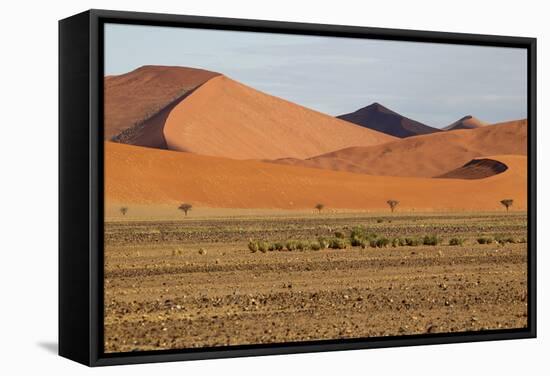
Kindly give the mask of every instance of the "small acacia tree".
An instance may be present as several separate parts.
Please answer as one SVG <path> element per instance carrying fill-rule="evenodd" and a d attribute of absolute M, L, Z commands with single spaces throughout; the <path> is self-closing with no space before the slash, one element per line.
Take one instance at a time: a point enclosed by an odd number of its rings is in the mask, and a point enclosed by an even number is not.
<path fill-rule="evenodd" d="M 499 202 L 505 207 L 508 212 L 509 210 L 509 206 L 510 208 L 513 204 L 513 199 L 504 199 Z"/>
<path fill-rule="evenodd" d="M 324 207 L 324 204 L 320 203 L 319 203 L 315 205 L 315 209 L 317 209 L 319 213 L 321 212 Z"/>
<path fill-rule="evenodd" d="M 189 210 L 190 211 L 192 209 L 192 205 L 188 203 L 183 203 L 177 208 L 185 213 L 185 216 L 187 216 Z"/>
<path fill-rule="evenodd" d="M 393 213 L 395 209 L 399 203 L 399 201 L 391 199 L 387 201 L 387 203 L 390 208 L 392 213 Z"/>
<path fill-rule="evenodd" d="M 121 214 L 124 216 L 127 214 L 128 210 L 128 208 L 126 207 L 122 207 L 119 209 Z"/>

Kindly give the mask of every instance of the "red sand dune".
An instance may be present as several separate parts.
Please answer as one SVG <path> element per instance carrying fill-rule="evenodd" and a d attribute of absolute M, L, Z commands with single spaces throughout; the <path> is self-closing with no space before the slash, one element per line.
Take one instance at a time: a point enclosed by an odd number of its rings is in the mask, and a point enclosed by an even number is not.
<path fill-rule="evenodd" d="M 153 66 L 144 66 L 125 74 L 105 77 L 104 82 L 105 121 L 104 134 L 105 140 L 109 140 L 124 131 L 147 119 L 178 98 L 199 86 L 211 78 L 220 74 L 200 69 L 181 67 Z"/>
<path fill-rule="evenodd" d="M 401 138 L 409 137 L 424 134 L 439 132 L 441 130 L 426 125 L 419 122 L 403 116 L 385 107 L 378 103 L 374 103 L 354 112 L 338 116 L 338 118 L 357 124 L 361 126 Z"/>
<path fill-rule="evenodd" d="M 483 127 L 489 124 L 487 123 L 482 121 L 477 118 L 470 115 L 468 115 L 454 122 L 448 126 L 442 129 L 447 130 L 469 129 L 473 129 Z"/>
<path fill-rule="evenodd" d="M 348 146 L 370 146 L 394 140 L 394 137 L 355 125 L 261 92 L 223 76 L 211 79 L 174 107 L 167 116 L 164 128 L 164 135 L 169 150 L 185 151 L 199 154 L 237 159 L 272 159 L 285 157 L 302 158 L 310 157 Z"/>
<path fill-rule="evenodd" d="M 347 148 L 304 160 L 300 159 L 286 158 L 273 161 L 274 163 L 368 174 L 372 175 L 430 177 L 438 176 L 458 168 L 473 159 L 490 155 L 504 154 L 527 155 L 527 120 L 518 120 L 470 130 L 457 130 L 412 137 L 380 145 L 368 147 L 355 147 Z"/>
<path fill-rule="evenodd" d="M 514 199 L 514 210 L 525 210 L 527 194 L 526 157 L 518 155 L 507 155 L 487 157 L 503 163 L 508 167 L 506 171 L 488 178 L 475 180 L 387 177 L 273 164 L 257 161 L 244 161 L 106 142 L 105 147 L 105 184 L 106 202 L 108 206 L 119 204 L 174 204 L 188 202 L 197 207 L 242 208 L 312 209 L 316 203 L 321 202 L 328 208 L 387 210 L 386 201 L 390 199 L 400 200 L 399 210 L 501 210 L 500 200 L 504 198 Z"/>

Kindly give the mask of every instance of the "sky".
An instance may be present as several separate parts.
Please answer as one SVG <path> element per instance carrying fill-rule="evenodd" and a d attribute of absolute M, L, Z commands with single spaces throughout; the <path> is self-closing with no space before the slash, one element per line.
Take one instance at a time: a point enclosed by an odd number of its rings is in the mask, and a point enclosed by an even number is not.
<path fill-rule="evenodd" d="M 105 29 L 105 75 L 125 73 L 144 65 L 170 65 L 200 68 L 217 72 L 264 92 L 334 116 L 348 113 L 377 102 L 403 115 L 431 126 L 442 128 L 466 115 L 472 115 L 491 123 L 527 117 L 527 53 L 526 49 L 375 40 L 246 32 L 114 24 L 106 24 Z"/>

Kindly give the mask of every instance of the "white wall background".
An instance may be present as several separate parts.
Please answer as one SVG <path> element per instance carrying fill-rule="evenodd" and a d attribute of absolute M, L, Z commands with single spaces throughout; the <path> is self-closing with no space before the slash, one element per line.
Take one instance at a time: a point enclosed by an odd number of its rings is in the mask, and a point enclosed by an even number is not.
<path fill-rule="evenodd" d="M 538 0 L 494 1 L 464 0 L 451 2 L 434 0 L 323 1 L 275 0 L 262 1 L 232 0 L 168 1 L 164 0 L 33 1 L 3 2 L 1 27 L 0 87 L 2 116 L 0 122 L 1 211 L 0 274 L 0 373 L 4 375 L 26 374 L 31 372 L 63 375 L 98 374 L 136 375 L 156 373 L 246 375 L 314 374 L 319 375 L 352 373 L 424 375 L 496 374 L 501 375 L 542 374 L 549 371 L 550 336 L 548 300 L 550 277 L 545 231 L 549 223 L 549 199 L 543 195 L 550 189 L 548 170 L 543 167 L 550 164 L 549 150 L 543 145 L 550 140 L 547 122 L 550 32 L 546 2 Z M 539 339 L 527 340 L 292 355 L 89 369 L 55 355 L 57 336 L 57 20 L 90 8 L 99 8 L 199 15 L 446 31 L 538 37 L 539 230 L 538 269 Z"/>

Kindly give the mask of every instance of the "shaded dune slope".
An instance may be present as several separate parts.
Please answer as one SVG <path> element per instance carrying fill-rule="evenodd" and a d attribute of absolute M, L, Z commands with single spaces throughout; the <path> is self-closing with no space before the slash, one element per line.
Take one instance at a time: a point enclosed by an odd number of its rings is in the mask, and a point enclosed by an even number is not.
<path fill-rule="evenodd" d="M 487 158 L 481 158 L 479 159 L 475 159 L 467 163 L 463 166 L 459 168 L 436 177 L 439 178 L 466 179 L 480 179 L 489 177 L 506 171 L 508 168 L 505 164 L 499 161 Z"/>
<path fill-rule="evenodd" d="M 527 120 L 518 120 L 470 130 L 457 130 L 412 137 L 375 146 L 367 147 L 351 147 L 307 159 L 287 158 L 271 161 L 275 163 L 314 168 L 353 172 L 374 175 L 420 177 L 433 177 L 442 175 L 460 167 L 471 160 L 476 158 L 499 154 L 527 155 Z"/>
<path fill-rule="evenodd" d="M 374 103 L 354 112 L 338 116 L 338 118 L 357 124 L 364 127 L 388 134 L 397 137 L 402 138 L 431 133 L 440 132 L 440 130 L 426 125 L 419 122 L 403 116 L 385 107 L 378 103 Z"/>
<path fill-rule="evenodd" d="M 495 156 L 490 158 L 509 166 L 505 172 L 487 178 L 475 180 L 411 178 L 377 176 L 273 164 L 256 161 L 238 161 L 230 159 L 106 142 L 105 147 L 105 188 L 107 205 L 126 204 L 175 204 L 189 202 L 198 207 L 244 208 L 310 209 L 320 201 L 330 208 L 387 210 L 385 201 L 391 198 L 400 200 L 400 210 L 501 210 L 499 202 L 502 198 L 513 198 L 515 210 L 524 210 L 526 206 L 526 157 L 509 155 Z"/>
<path fill-rule="evenodd" d="M 104 82 L 105 123 L 104 130 L 104 139 L 109 140 L 132 127 L 138 126 L 152 117 L 171 103 L 180 99 L 187 93 L 214 77 L 220 74 L 196 68 L 160 66 L 143 66 L 126 74 L 106 76 Z M 159 143 L 158 133 L 154 142 Z"/>

